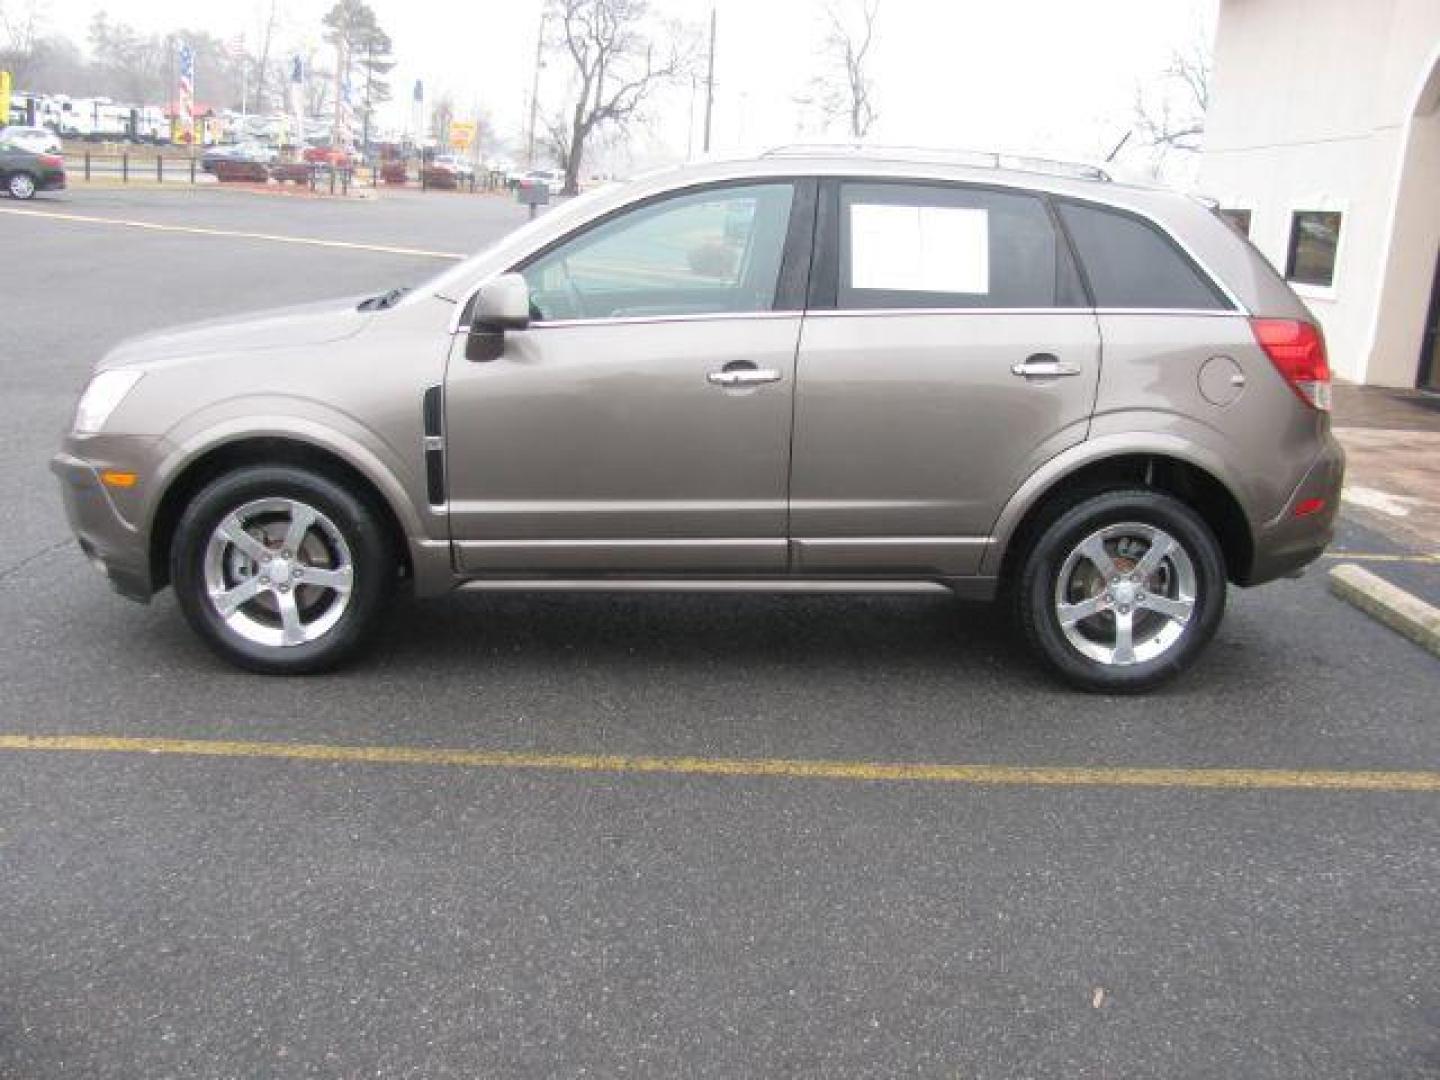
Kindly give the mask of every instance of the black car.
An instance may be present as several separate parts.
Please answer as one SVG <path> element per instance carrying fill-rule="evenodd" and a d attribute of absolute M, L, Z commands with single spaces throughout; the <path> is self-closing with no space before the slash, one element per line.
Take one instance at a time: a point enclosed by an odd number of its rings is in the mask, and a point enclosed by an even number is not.
<path fill-rule="evenodd" d="M 218 173 L 217 167 L 226 163 L 250 163 L 267 166 L 276 159 L 276 152 L 261 144 L 251 142 L 213 146 L 203 153 L 200 165 L 205 172 Z"/>
<path fill-rule="evenodd" d="M 24 200 L 32 198 L 37 191 L 60 190 L 66 188 L 66 176 L 62 157 L 56 154 L 31 152 L 9 143 L 0 143 L 0 185 L 13 198 Z"/>

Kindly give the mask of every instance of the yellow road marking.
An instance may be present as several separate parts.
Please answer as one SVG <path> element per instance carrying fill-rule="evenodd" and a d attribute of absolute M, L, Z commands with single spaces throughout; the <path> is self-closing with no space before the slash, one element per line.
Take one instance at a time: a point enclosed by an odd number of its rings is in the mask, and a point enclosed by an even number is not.
<path fill-rule="evenodd" d="M 423 249 L 235 230 L 221 229 L 197 226 L 171 225 L 135 220 L 109 218 L 96 216 L 0 207 L 0 213 L 70 222 L 101 224 L 154 231 L 256 240 L 268 242 L 292 244 L 449 260 L 459 260 L 467 257 L 461 254 Z"/>
<path fill-rule="evenodd" d="M 1374 553 L 1337 551 L 1327 551 L 1323 557 L 1328 558 L 1377 562 L 1417 563 L 1424 564 L 1440 564 L 1440 554 L 1430 554 L 1426 553 L 1412 554 Z"/>
<path fill-rule="evenodd" d="M 1071 767 L 866 762 L 862 761 L 718 758 L 605 754 L 581 754 L 220 740 L 70 735 L 53 736 L 0 734 L 0 751 L 63 751 L 97 753 L 124 753 L 354 763 L 425 765 L 586 773 L 654 774 L 864 781 L 897 781 L 1006 786 L 1193 788 L 1200 789 L 1440 792 L 1440 771 L 1348 771 L 1218 768 Z"/>

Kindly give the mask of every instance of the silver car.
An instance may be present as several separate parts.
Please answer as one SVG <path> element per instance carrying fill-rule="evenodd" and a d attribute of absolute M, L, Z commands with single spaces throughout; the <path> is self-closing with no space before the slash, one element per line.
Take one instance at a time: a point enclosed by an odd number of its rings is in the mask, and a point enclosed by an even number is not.
<path fill-rule="evenodd" d="M 1251 586 L 1296 573 L 1326 548 L 1337 512 L 1344 458 L 1329 429 L 1329 374 L 1322 337 L 1305 307 L 1255 249 L 1197 200 L 1042 160 L 799 149 L 676 169 L 576 198 L 418 288 L 177 329 L 124 344 L 100 362 L 54 465 L 80 546 L 123 595 L 144 601 L 169 583 L 193 628 L 228 660 L 262 673 L 312 673 L 351 657 L 381 621 L 397 584 L 423 597 L 464 589 L 935 591 L 1003 602 L 1044 664 L 1075 686 L 1112 692 L 1147 689 L 1189 666 L 1217 630 L 1229 585 Z"/>

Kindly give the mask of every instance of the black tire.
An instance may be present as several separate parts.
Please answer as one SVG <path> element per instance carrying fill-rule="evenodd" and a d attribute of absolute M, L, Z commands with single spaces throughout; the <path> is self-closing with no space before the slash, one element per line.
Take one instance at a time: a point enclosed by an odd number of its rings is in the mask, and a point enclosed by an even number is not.
<path fill-rule="evenodd" d="M 392 594 L 397 574 L 397 558 L 388 528 L 366 500 L 329 477 L 290 465 L 259 465 L 240 468 L 211 482 L 194 497 L 179 520 L 171 547 L 171 578 L 182 613 L 195 631 L 221 657 L 242 668 L 264 674 L 303 675 L 331 669 L 354 657 L 370 638 Z M 231 627 L 212 604 L 207 586 L 206 561 L 211 539 L 220 523 L 238 509 L 259 500 L 293 500 L 319 511 L 342 539 L 354 569 L 347 603 L 335 623 L 314 639 L 297 644 L 263 644 L 250 640 Z"/>
<path fill-rule="evenodd" d="M 1190 666 L 1212 638 L 1222 618 L 1226 601 L 1226 575 L 1223 554 L 1210 528 L 1194 511 L 1170 495 L 1147 489 L 1124 489 L 1090 495 L 1055 513 L 1037 534 L 1019 562 L 1011 596 L 1019 629 L 1038 657 L 1065 682 L 1090 692 L 1133 693 L 1148 691 L 1176 676 Z M 1155 657 L 1122 664 L 1104 662 L 1082 652 L 1067 636 L 1059 618 L 1057 592 L 1066 561 L 1086 539 L 1104 528 L 1132 523 L 1162 530 L 1179 544 L 1194 573 L 1193 607 L 1174 641 Z M 1153 626 L 1157 617 L 1146 611 L 1145 616 Z M 1140 618 L 1140 605 L 1135 605 L 1135 618 Z"/>
<path fill-rule="evenodd" d="M 28 172 L 22 171 L 16 171 L 7 175 L 5 179 L 5 188 L 12 198 L 19 200 L 28 200 L 33 198 L 39 186 L 38 179 Z"/>

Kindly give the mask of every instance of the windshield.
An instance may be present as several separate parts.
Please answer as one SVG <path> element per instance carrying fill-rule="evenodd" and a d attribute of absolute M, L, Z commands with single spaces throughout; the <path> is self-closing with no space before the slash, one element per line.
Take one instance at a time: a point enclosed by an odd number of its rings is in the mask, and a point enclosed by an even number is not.
<path fill-rule="evenodd" d="M 477 283 L 481 267 L 490 254 L 502 245 L 508 245 L 556 226 L 583 218 L 594 204 L 612 192 L 613 185 L 603 185 L 559 204 L 555 208 L 512 231 L 485 248 L 418 286 L 415 295 L 434 295 L 452 302 L 459 302 L 465 292 Z"/>

